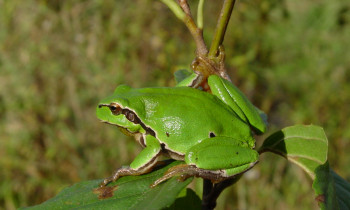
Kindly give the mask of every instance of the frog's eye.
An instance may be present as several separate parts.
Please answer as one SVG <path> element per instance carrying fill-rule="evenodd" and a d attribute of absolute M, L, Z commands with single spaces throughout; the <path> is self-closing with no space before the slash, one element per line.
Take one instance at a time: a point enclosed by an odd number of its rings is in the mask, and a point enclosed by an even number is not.
<path fill-rule="evenodd" d="M 121 114 L 121 110 L 122 110 L 120 106 L 113 104 L 112 104 L 108 106 L 111 112 L 115 115 L 120 115 Z"/>

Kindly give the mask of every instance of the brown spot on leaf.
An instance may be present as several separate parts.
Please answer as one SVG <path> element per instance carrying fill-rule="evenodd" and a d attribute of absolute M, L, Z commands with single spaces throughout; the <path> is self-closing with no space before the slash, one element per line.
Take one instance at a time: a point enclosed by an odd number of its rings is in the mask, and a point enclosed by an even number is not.
<path fill-rule="evenodd" d="M 325 197 L 322 193 L 321 195 L 318 195 L 315 199 L 319 204 L 322 203 L 326 202 L 325 201 Z"/>
<path fill-rule="evenodd" d="M 114 195 L 114 191 L 119 187 L 117 185 L 115 186 L 110 187 L 106 186 L 97 188 L 96 187 L 93 191 L 94 194 L 98 194 L 98 197 L 100 200 L 109 198 L 113 196 Z"/>

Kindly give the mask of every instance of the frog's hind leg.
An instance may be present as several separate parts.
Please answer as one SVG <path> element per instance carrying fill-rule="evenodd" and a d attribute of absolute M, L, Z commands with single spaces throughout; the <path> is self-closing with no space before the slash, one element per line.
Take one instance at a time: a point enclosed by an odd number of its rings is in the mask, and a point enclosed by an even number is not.
<path fill-rule="evenodd" d="M 210 180 L 214 183 L 220 182 L 229 178 L 232 178 L 243 173 L 253 167 L 258 162 L 259 154 L 247 146 L 244 142 L 228 137 L 212 137 L 214 138 L 203 139 L 200 143 L 195 145 L 188 150 L 185 155 L 185 160 L 186 164 L 175 166 L 169 169 L 164 176 L 159 179 L 150 186 L 153 187 L 166 180 L 174 176 L 180 176 L 180 180 L 184 180 L 189 177 L 194 176 Z"/>
<path fill-rule="evenodd" d="M 195 176 L 196 177 L 200 177 L 204 179 L 211 180 L 212 183 L 218 183 L 228 179 L 231 179 L 237 176 L 239 176 L 243 173 L 248 170 L 255 165 L 255 163 L 251 163 L 248 167 L 245 165 L 243 170 L 237 173 L 237 169 L 230 169 L 226 170 L 226 172 L 223 170 L 208 170 L 195 167 L 197 166 L 191 165 L 183 164 L 175 166 L 167 170 L 167 172 L 160 178 L 155 181 L 150 187 L 153 188 L 157 186 L 159 184 L 175 176 L 179 176 L 178 180 L 182 182 L 186 180 L 187 178 Z M 228 175 L 231 174 L 233 175 Z"/>
<path fill-rule="evenodd" d="M 152 188 L 165 181 L 173 177 L 174 176 L 180 176 L 178 181 L 184 181 L 188 178 L 193 176 L 211 180 L 214 183 L 220 182 L 228 178 L 224 176 L 224 172 L 221 170 L 214 170 L 216 171 L 210 170 L 200 169 L 193 165 L 182 164 L 173 167 L 167 170 L 167 172 L 160 178 L 154 182 L 151 186 Z"/>

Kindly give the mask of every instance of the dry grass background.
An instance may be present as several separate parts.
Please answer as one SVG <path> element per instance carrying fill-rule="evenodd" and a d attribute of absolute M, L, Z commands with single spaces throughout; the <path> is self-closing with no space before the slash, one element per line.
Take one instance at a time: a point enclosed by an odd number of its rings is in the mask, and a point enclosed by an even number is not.
<path fill-rule="evenodd" d="M 48 0 L 0 0 L 0 200 L 0 208 L 11 209 L 40 203 L 52 197 L 64 187 L 83 180 L 102 178 L 108 175 L 118 166 L 130 163 L 140 149 L 135 142 L 122 135 L 115 128 L 99 123 L 95 115 L 95 108 L 99 100 L 112 92 L 118 84 L 126 83 L 134 87 L 153 86 L 174 86 L 172 74 L 176 69 L 188 67 L 194 55 L 194 44 L 187 30 L 164 5 L 155 0 L 108 0 L 70 1 Z M 264 0 L 241 0 L 236 5 L 225 40 L 228 67 L 233 80 L 257 106 L 269 114 L 271 132 L 289 125 L 303 123 L 323 126 L 330 142 L 329 156 L 332 167 L 349 181 L 350 175 L 350 157 L 349 153 L 350 131 L 350 8 L 348 0 L 320 1 Z M 226 190 L 219 200 L 218 209 L 317 209 L 309 177 L 298 168 L 273 155 L 263 155 L 260 163 L 236 185 Z M 219 2 L 207 0 L 205 6 L 205 37 L 208 44 L 211 39 L 219 9 Z"/>

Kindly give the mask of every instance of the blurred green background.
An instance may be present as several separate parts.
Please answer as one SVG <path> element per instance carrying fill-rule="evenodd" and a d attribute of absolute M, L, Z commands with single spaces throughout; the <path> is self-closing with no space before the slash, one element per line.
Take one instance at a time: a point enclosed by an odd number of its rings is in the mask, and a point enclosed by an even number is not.
<path fill-rule="evenodd" d="M 141 149 L 131 138 L 124 136 L 114 127 L 100 123 L 95 116 L 95 108 L 99 100 L 110 94 L 117 85 L 126 83 L 134 87 L 155 86 L 174 86 L 173 72 L 180 68 L 188 68 L 194 56 L 194 43 L 183 23 L 176 19 L 169 9 L 157 0 L 88 0 L 61 1 L 57 0 L 0 0 L 0 199 L 0 208 L 11 209 L 40 203 L 52 197 L 65 187 L 83 180 L 104 178 L 109 175 L 119 166 L 129 164 Z M 241 0 L 236 4 L 224 42 L 227 55 L 226 63 L 232 79 L 254 103 L 268 114 L 270 125 L 269 133 L 292 124 L 314 124 L 323 126 L 330 142 L 329 155 L 331 166 L 346 179 L 350 180 L 350 108 L 350 0 L 316 1 L 270 0 Z M 312 181 L 302 170 L 274 155 L 262 155 L 260 163 L 236 185 L 226 190 L 219 199 L 218 209 L 318 209 L 311 187 Z M 222 1 L 209 1 L 205 3 L 205 27 L 204 34 L 207 44 L 211 39 Z M 258 138 L 259 145 L 263 138 Z M 193 5 L 198 1 L 190 1 Z"/>

